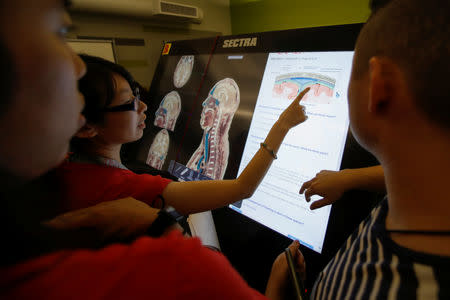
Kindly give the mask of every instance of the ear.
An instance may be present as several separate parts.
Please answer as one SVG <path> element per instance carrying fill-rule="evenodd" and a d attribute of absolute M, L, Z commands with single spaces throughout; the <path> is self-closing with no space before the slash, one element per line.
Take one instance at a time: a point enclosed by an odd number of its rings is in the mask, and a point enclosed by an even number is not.
<path fill-rule="evenodd" d="M 392 104 L 394 100 L 398 98 L 399 90 L 403 85 L 402 75 L 397 65 L 387 58 L 383 57 L 372 57 L 369 61 L 369 90 L 368 111 L 377 114 L 385 112 Z"/>
<path fill-rule="evenodd" d="M 95 126 L 89 125 L 91 124 L 86 123 L 75 135 L 76 137 L 81 138 L 90 138 L 95 137 L 98 133 L 98 132 Z"/>

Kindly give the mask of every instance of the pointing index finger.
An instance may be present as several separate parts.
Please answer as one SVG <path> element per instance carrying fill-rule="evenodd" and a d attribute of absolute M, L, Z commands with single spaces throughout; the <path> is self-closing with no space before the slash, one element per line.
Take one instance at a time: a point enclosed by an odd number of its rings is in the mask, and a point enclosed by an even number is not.
<path fill-rule="evenodd" d="M 296 98 L 294 102 L 295 103 L 300 103 L 300 102 L 303 98 L 305 94 L 309 92 L 310 88 L 311 87 L 308 87 L 302 91 Z"/>

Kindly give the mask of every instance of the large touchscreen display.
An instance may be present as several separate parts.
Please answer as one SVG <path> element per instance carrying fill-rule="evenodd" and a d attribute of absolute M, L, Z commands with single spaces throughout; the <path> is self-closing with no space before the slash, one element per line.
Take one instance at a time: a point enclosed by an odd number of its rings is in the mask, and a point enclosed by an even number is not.
<path fill-rule="evenodd" d="M 251 198 L 229 206 L 233 209 L 292 239 L 297 239 L 305 246 L 321 254 L 331 208 L 328 206 L 312 211 L 299 190 L 304 181 L 311 180 L 320 170 L 339 170 L 349 125 L 347 98 L 347 91 L 351 70 L 353 51 L 341 51 L 339 52 L 316 52 L 270 53 L 268 58 L 238 173 L 240 174 L 256 152 L 281 113 L 304 88 L 311 87 L 309 91 L 300 103 L 305 106 L 308 118 L 305 122 L 290 130 L 278 152 L 278 158 L 273 164 L 262 182 Z"/>

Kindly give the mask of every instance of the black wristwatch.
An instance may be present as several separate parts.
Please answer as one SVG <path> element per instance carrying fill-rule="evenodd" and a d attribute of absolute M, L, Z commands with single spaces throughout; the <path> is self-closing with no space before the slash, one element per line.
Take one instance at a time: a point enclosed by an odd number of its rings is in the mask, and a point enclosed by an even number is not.
<path fill-rule="evenodd" d="M 147 231 L 147 234 L 153 237 L 159 237 L 165 232 L 167 228 L 177 223 L 183 228 L 183 235 L 187 232 L 190 233 L 189 226 L 187 220 L 185 216 L 181 214 L 172 207 L 169 206 L 162 209 L 158 212 L 158 216 L 152 224 Z"/>

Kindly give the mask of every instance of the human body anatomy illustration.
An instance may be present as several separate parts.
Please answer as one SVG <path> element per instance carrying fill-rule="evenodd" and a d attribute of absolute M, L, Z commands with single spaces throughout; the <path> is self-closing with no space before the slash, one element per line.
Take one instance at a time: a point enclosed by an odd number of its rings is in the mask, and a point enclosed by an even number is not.
<path fill-rule="evenodd" d="M 182 56 L 178 62 L 174 72 L 173 82 L 175 87 L 180 88 L 184 86 L 188 81 L 192 73 L 194 62 L 194 56 L 190 55 L 191 56 Z"/>
<path fill-rule="evenodd" d="M 156 169 L 161 170 L 164 164 L 168 152 L 170 140 L 168 131 L 165 128 L 157 133 L 152 144 L 150 147 L 147 158 L 147 164 L 152 167 Z"/>
<path fill-rule="evenodd" d="M 187 163 L 187 167 L 199 172 L 213 179 L 223 179 L 226 169 L 228 163 L 229 149 L 228 133 L 235 113 L 239 106 L 240 100 L 240 91 L 235 81 L 230 78 L 226 78 L 216 83 L 209 93 L 207 98 L 203 103 L 203 109 L 201 115 L 200 123 L 201 127 L 204 131 L 202 139 L 200 144 Z"/>
<path fill-rule="evenodd" d="M 332 101 L 336 80 L 326 75 L 314 73 L 290 73 L 288 74 L 284 74 L 276 77 L 274 87 L 272 93 L 273 97 L 278 98 L 283 98 L 292 101 L 299 93 L 301 91 L 310 86 L 310 91 L 305 96 L 302 101 L 304 102 L 328 104 Z"/>
<path fill-rule="evenodd" d="M 177 91 L 172 91 L 166 95 L 161 102 L 155 114 L 154 125 L 174 132 L 176 122 L 180 113 L 181 109 L 181 100 L 180 96 Z"/>

